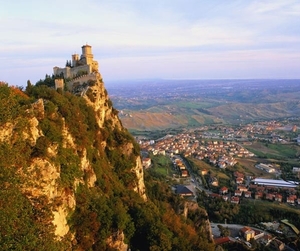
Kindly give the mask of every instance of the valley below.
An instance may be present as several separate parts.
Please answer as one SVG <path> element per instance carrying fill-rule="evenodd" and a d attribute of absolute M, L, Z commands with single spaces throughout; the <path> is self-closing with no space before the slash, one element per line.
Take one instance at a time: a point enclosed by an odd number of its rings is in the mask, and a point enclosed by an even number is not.
<path fill-rule="evenodd" d="M 106 83 L 107 88 L 114 105 L 119 111 L 119 115 L 125 127 L 131 131 L 156 130 L 160 130 L 174 128 L 194 128 L 202 125 L 221 124 L 226 124 L 235 125 L 264 120 L 281 119 L 294 117 L 300 115 L 300 80 L 287 80 L 161 80 L 110 82 Z"/>

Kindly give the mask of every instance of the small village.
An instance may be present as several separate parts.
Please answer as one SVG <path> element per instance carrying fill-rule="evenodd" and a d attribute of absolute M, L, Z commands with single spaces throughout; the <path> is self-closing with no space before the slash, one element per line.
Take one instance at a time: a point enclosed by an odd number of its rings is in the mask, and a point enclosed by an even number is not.
<path fill-rule="evenodd" d="M 205 161 L 210 165 L 221 170 L 232 167 L 242 158 L 253 158 L 255 154 L 247 150 L 240 142 L 247 142 L 258 134 L 265 140 L 284 143 L 287 139 L 284 139 L 273 132 L 275 125 L 281 126 L 273 122 L 264 125 L 254 126 L 248 125 L 241 129 L 235 131 L 231 128 L 221 129 L 225 134 L 214 133 L 206 131 L 207 127 L 175 135 L 169 135 L 157 140 L 140 139 L 139 142 L 142 152 L 150 153 L 153 155 L 164 155 L 169 157 L 173 164 L 174 173 L 173 178 L 181 181 L 182 184 L 175 185 L 174 191 L 181 196 L 190 200 L 195 200 L 198 191 L 205 191 L 210 198 L 220 198 L 228 202 L 235 204 L 240 204 L 242 200 L 266 200 L 275 203 L 286 203 L 293 207 L 300 207 L 300 198 L 297 193 L 298 182 L 285 181 L 280 178 L 281 172 L 280 167 L 267 163 L 256 163 L 255 168 L 267 174 L 273 174 L 276 179 L 254 177 L 242 172 L 237 171 L 233 172 L 234 182 L 232 187 L 220 186 L 218 179 L 209 175 L 209 169 L 201 169 L 195 173 L 184 159 L 190 157 Z M 233 231 L 235 236 L 230 236 L 224 237 L 217 233 L 214 236 L 215 244 L 220 245 L 229 242 L 237 241 L 242 242 L 251 250 L 250 238 L 253 239 L 271 247 L 275 250 L 285 250 L 285 244 L 276 238 L 276 235 L 282 234 L 298 236 L 299 232 L 297 228 L 283 218 L 280 222 L 274 223 L 263 223 L 254 228 L 247 226 L 234 227 Z M 143 157 L 143 165 L 145 169 L 151 168 L 151 159 L 148 155 Z M 300 167 L 293 167 L 293 172 L 296 178 L 300 176 Z M 288 130 L 298 130 L 294 126 Z M 225 224 L 225 227 L 230 227 L 230 224 Z M 213 232 L 218 228 L 214 227 Z M 207 182 L 209 186 L 205 186 Z"/>

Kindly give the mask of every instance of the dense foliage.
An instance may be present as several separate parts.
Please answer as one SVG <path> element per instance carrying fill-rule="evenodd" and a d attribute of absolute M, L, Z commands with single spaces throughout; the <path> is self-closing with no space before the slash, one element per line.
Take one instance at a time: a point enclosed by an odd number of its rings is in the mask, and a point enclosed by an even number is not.
<path fill-rule="evenodd" d="M 190 213 L 187 220 L 177 212 L 182 205 L 181 199 L 174 195 L 168 186 L 158 178 L 153 178 L 150 174 L 146 175 L 146 181 L 148 201 L 144 201 L 133 189 L 136 183 L 136 176 L 132 171 L 140 149 L 126 129 L 113 128 L 111 121 L 107 120 L 103 128 L 99 128 L 93 108 L 87 105 L 84 99 L 62 90 L 57 91 L 48 87 L 53 85 L 53 78 L 47 76 L 45 80 L 40 80 L 36 86 L 28 83 L 25 93 L 17 88 L 9 87 L 5 84 L 0 84 L 0 127 L 8 129 L 12 128 L 7 141 L 4 136 L 0 142 L 0 240 L 1 250 L 66 250 L 71 248 L 75 250 L 111 250 L 107 240 L 117 240 L 124 233 L 125 241 L 132 250 L 213 250 L 213 244 L 208 241 L 206 229 L 202 227 L 205 223 L 206 217 L 201 210 Z M 53 217 L 52 210 L 61 203 L 62 197 L 51 203 L 43 196 L 33 196 L 24 192 L 22 186 L 31 181 L 25 179 L 27 170 L 35 158 L 45 159 L 60 169 L 59 188 L 68 193 L 75 192 L 76 202 L 75 210 L 69 212 L 69 225 L 76 238 L 70 244 L 71 236 L 67 235 L 64 239 L 58 240 L 54 235 Z M 97 178 L 94 188 L 87 185 L 87 180 L 91 174 L 83 171 L 80 167 L 81 157 L 86 156 Z M 24 137 L 24 132 L 30 133 L 30 121 L 33 117 L 38 119 L 38 129 L 42 132 L 35 142 L 31 142 L 28 137 Z M 64 127 L 68 130 L 74 140 L 73 146 L 64 142 Z M 39 99 L 43 100 L 43 112 L 33 108 Z M 128 154 L 123 152 L 128 145 L 132 145 L 132 151 Z M 55 149 L 57 154 L 53 154 L 49 149 Z M 75 183 L 80 179 L 86 182 Z"/>

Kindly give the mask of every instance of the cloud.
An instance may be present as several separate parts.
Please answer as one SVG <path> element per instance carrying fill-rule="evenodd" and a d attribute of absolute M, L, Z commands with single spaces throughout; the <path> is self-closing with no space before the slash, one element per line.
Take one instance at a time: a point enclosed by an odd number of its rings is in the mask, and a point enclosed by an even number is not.
<path fill-rule="evenodd" d="M 274 13 L 277 14 L 286 14 L 291 13 L 291 10 L 295 10 L 295 6 L 297 8 L 299 8 L 299 4 L 298 1 L 292 0 L 278 1 L 280 0 L 273 1 L 269 1 L 263 0 L 265 1 L 257 1 L 253 2 L 250 6 L 253 10 L 255 12 L 263 14 L 270 14 L 274 15 Z"/>
<path fill-rule="evenodd" d="M 46 73 L 51 74 L 53 65 L 63 66 L 73 53 L 81 53 L 81 46 L 87 43 L 93 46 L 93 52 L 96 59 L 108 77 L 151 76 L 175 77 L 203 76 L 208 77 L 236 75 L 236 69 L 240 69 L 239 75 L 250 76 L 262 76 L 265 68 L 271 74 L 272 67 L 276 76 L 283 72 L 279 67 L 285 68 L 289 67 L 291 75 L 300 77 L 299 72 L 293 64 L 299 63 L 300 39 L 300 28 L 299 24 L 300 4 L 297 0 L 251 1 L 202 1 L 192 0 L 188 1 L 178 0 L 152 1 L 148 0 L 108 1 L 88 0 L 84 2 L 77 0 L 66 0 L 62 2 L 57 0 L 43 2 L 35 0 L 23 1 L 4 1 L 0 10 L 0 28 L 2 33 L 0 55 L 0 78 L 6 77 L 14 82 L 15 74 L 7 74 L 11 67 L 20 70 L 26 79 L 37 75 L 37 70 L 42 78 Z"/>

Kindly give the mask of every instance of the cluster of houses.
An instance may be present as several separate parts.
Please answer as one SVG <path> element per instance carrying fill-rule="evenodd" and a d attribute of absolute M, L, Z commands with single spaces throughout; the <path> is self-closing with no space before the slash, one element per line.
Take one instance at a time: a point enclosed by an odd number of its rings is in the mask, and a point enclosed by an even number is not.
<path fill-rule="evenodd" d="M 237 188 L 234 193 L 233 195 L 229 196 L 229 188 L 228 188 L 224 186 L 219 189 L 219 194 L 212 193 L 211 192 L 210 197 L 219 198 L 221 197 L 226 201 L 230 200 L 231 203 L 238 204 L 240 203 L 240 198 L 243 194 L 244 192 L 244 196 L 252 197 L 251 196 L 251 191 L 249 196 L 249 192 L 247 188 L 243 185 L 244 183 L 244 174 L 237 171 L 235 172 L 234 173 L 235 181 Z"/>
<path fill-rule="evenodd" d="M 189 173 L 187 169 L 185 164 L 184 164 L 182 160 L 176 157 L 174 157 L 173 160 L 174 167 L 178 169 L 177 171 L 179 171 L 180 175 L 180 177 L 185 178 L 189 176 Z"/>
<path fill-rule="evenodd" d="M 268 233 L 265 230 L 272 231 L 278 235 L 285 233 L 289 236 L 297 237 L 299 234 L 299 230 L 292 224 L 287 221 L 289 220 L 281 220 L 280 222 L 276 222 L 262 223 L 261 224 L 264 230 L 256 229 L 258 228 L 252 228 L 248 226 L 245 226 L 238 230 L 238 234 L 235 238 L 227 236 L 225 237 L 218 237 L 214 238 L 215 245 L 222 245 L 226 243 L 236 242 L 237 241 L 243 243 L 248 246 L 249 249 L 253 246 L 249 243 L 253 240 L 265 246 L 268 246 L 269 250 L 281 251 L 285 249 L 285 244 L 281 241 L 275 236 Z"/>
<path fill-rule="evenodd" d="M 267 179 L 263 179 L 257 178 L 252 180 L 248 187 L 244 183 L 244 174 L 238 172 L 234 173 L 236 184 L 236 188 L 231 197 L 230 198 L 231 203 L 239 204 L 241 198 L 265 199 L 267 200 L 279 202 L 279 203 L 284 202 L 288 203 L 292 205 L 296 204 L 300 205 L 300 199 L 296 194 L 296 188 L 299 184 L 298 183 L 280 180 Z M 219 195 L 211 194 L 211 196 L 216 197 L 222 197 L 225 201 L 229 201 L 229 190 L 226 186 L 219 188 Z"/>
<path fill-rule="evenodd" d="M 239 236 L 234 239 L 230 237 L 226 236 L 227 237 L 219 237 L 214 239 L 214 241 L 217 246 L 238 241 L 244 243 L 250 250 L 252 247 L 251 243 L 250 245 L 250 240 L 252 239 L 266 246 L 275 251 L 280 251 L 284 250 L 285 246 L 285 244 L 281 241 L 271 235 L 256 229 L 253 229 L 247 226 L 245 226 L 239 230 Z"/>
<path fill-rule="evenodd" d="M 178 154 L 182 154 L 186 157 L 191 156 L 201 160 L 205 158 L 209 159 L 210 163 L 217 166 L 221 168 L 225 168 L 228 166 L 232 166 L 237 163 L 234 157 L 251 157 L 255 155 L 238 144 L 234 142 L 212 141 L 201 140 L 193 133 L 183 133 L 176 135 L 168 135 L 156 141 L 142 140 L 139 141 L 142 150 L 153 153 L 154 155 L 159 154 L 164 154 L 168 153 L 170 156 Z"/>

